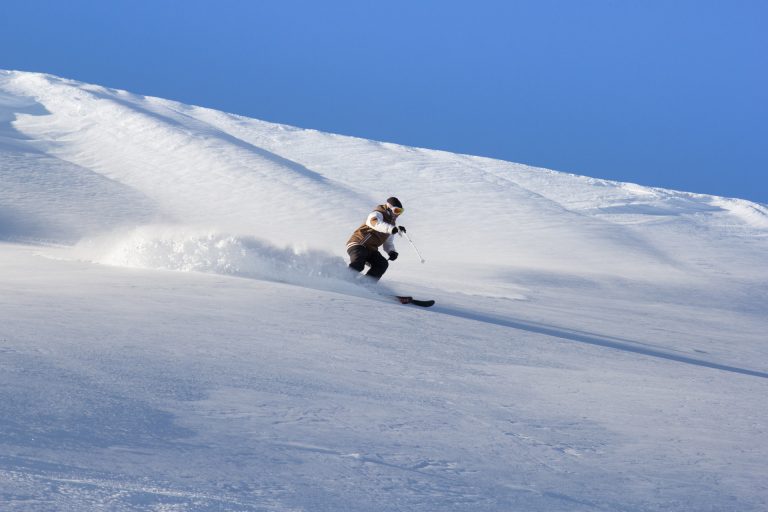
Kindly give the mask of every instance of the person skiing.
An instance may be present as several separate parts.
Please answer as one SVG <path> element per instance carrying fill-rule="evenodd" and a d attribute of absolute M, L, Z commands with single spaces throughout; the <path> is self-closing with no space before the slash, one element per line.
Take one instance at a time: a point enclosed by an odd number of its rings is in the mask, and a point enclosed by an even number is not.
<path fill-rule="evenodd" d="M 347 242 L 347 252 L 350 258 L 349 267 L 357 272 L 362 272 L 367 264 L 371 267 L 365 275 L 373 280 L 378 281 L 387 269 L 389 264 L 379 250 L 381 245 L 391 261 L 397 260 L 398 254 L 394 245 L 394 235 L 399 232 L 406 233 L 406 227 L 396 225 L 397 218 L 404 212 L 403 204 L 395 197 L 389 197 L 385 204 L 376 206 L 360 227 L 356 229 Z"/>

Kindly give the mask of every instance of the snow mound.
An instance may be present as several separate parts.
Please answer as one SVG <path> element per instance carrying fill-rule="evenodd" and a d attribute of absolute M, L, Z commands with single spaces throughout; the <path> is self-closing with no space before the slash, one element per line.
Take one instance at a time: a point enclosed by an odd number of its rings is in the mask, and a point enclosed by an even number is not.
<path fill-rule="evenodd" d="M 732 198 L 715 197 L 713 202 L 739 219 L 745 224 L 761 230 L 768 229 L 768 208 L 760 204 L 740 199 Z"/>

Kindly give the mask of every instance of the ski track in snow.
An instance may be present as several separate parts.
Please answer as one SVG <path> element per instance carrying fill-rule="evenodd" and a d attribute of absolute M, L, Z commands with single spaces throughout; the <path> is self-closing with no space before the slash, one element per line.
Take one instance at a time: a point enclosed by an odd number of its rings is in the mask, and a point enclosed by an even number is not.
<path fill-rule="evenodd" d="M 768 313 L 768 208 L 746 201 L 600 180 L 484 158 L 414 148 L 300 129 L 40 74 L 0 71 L 0 510 L 7 511 L 433 511 L 679 511 L 766 510 L 768 356 L 765 341 Z M 347 270 L 343 244 L 372 206 L 394 193 L 406 203 L 402 222 L 428 261 L 422 265 L 405 240 L 397 240 L 400 256 L 378 287 L 366 286 Z M 394 293 L 438 300 L 429 310 L 395 304 Z"/>

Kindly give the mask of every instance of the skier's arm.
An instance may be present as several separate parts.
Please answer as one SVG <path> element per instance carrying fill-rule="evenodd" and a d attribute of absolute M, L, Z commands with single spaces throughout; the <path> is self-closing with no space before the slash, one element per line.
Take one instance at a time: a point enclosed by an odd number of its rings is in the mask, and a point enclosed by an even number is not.
<path fill-rule="evenodd" d="M 384 233 L 392 234 L 393 230 L 396 226 L 385 222 L 382 214 L 378 211 L 374 211 L 369 215 L 366 221 L 366 225 L 371 228 L 377 231 Z"/>
<path fill-rule="evenodd" d="M 370 228 L 383 233 L 389 233 L 390 235 L 383 244 L 384 251 L 388 254 L 392 251 L 395 251 L 394 237 L 391 233 L 396 226 L 395 225 L 384 222 L 383 216 L 380 212 L 374 211 L 368 217 L 366 223 Z"/>
<path fill-rule="evenodd" d="M 388 254 L 391 252 L 397 250 L 395 249 L 394 240 L 394 235 L 390 235 L 386 240 L 383 245 L 383 247 L 384 251 Z"/>

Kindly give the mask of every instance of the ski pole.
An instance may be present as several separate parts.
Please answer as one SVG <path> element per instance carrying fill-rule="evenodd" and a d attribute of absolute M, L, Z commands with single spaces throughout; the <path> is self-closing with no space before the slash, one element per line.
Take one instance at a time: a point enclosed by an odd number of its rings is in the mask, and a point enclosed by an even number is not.
<path fill-rule="evenodd" d="M 425 260 L 421 254 L 418 249 L 407 234 L 406 232 L 400 231 L 399 232 L 400 235 L 405 237 L 413 248 L 420 259 L 421 263 L 425 263 Z"/>

